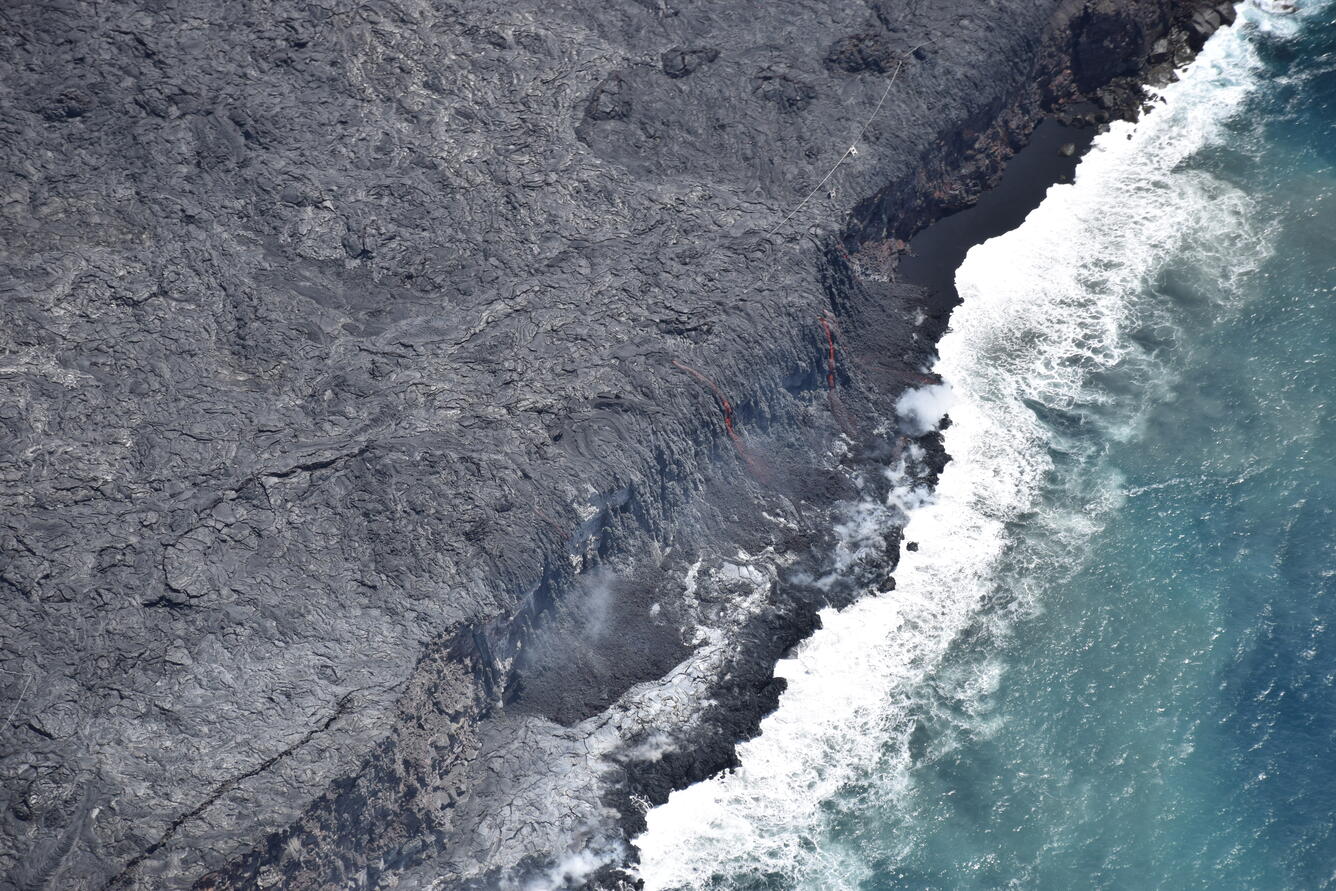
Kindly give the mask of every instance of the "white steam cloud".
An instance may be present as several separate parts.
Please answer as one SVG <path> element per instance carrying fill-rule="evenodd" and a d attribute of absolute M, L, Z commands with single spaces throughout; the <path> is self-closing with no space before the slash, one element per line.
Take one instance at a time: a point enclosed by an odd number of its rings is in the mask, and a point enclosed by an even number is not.
<path fill-rule="evenodd" d="M 948 384 L 943 383 L 909 390 L 901 396 L 896 405 L 897 412 L 909 426 L 910 434 L 917 436 L 937 428 L 955 401 L 954 393 Z"/>

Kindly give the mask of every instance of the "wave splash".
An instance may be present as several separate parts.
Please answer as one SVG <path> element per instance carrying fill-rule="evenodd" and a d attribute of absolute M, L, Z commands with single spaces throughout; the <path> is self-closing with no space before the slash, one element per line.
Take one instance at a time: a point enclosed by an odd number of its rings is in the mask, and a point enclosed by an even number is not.
<path fill-rule="evenodd" d="M 956 275 L 963 302 L 941 344 L 935 369 L 950 386 L 949 463 L 931 500 L 911 510 L 905 536 L 919 547 L 901 554 L 895 589 L 822 614 L 823 627 L 775 670 L 789 683 L 776 712 L 763 721 L 760 735 L 739 747 L 740 768 L 682 790 L 648 813 L 648 830 L 635 840 L 647 889 L 785 887 L 853 888 L 872 874 L 865 853 L 884 858 L 893 851 L 862 852 L 831 829 L 863 796 L 895 801 L 912 788 L 912 735 L 924 707 L 924 686 L 946 687 L 958 703 L 980 702 L 995 687 L 1003 666 L 986 658 L 961 677 L 945 659 L 962 635 L 986 623 L 1003 626 L 1035 605 L 1018 565 L 1071 558 L 1118 496 L 1106 482 L 1057 506 L 1043 499 L 1044 488 L 1084 461 L 1082 439 L 1064 432 L 1075 422 L 1099 424 L 1109 436 L 1133 436 L 1141 406 L 1156 398 L 1155 373 L 1175 333 L 1172 300 L 1160 290 L 1172 259 L 1187 256 L 1204 272 L 1194 292 L 1226 305 L 1268 249 L 1266 234 L 1253 223 L 1247 196 L 1218 178 L 1183 167 L 1187 159 L 1226 140 L 1230 123 L 1259 81 L 1260 62 L 1248 27 L 1220 32 L 1177 82 L 1161 90 L 1164 105 L 1136 125 L 1121 123 L 1097 139 L 1072 185 L 1056 186 L 1019 229 L 974 248 Z M 949 394 L 913 394 L 902 406 L 908 424 L 921 424 Z M 1038 528 L 1045 547 L 1028 558 L 1016 553 L 1016 528 Z"/>

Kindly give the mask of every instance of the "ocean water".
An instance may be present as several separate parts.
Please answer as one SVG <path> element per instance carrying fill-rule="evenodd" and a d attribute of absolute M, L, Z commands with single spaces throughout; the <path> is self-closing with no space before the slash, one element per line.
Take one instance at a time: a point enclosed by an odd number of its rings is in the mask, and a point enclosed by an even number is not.
<path fill-rule="evenodd" d="M 759 736 L 740 748 L 741 768 L 673 794 L 636 841 L 648 889 L 1119 888 L 1319 888 L 1336 886 L 1336 200 L 1336 3 L 1308 1 L 1302 15 L 1279 18 L 1246 9 L 1237 26 L 1217 34 L 1150 115 L 1100 136 L 1071 185 L 1057 186 L 1017 230 L 974 248 L 956 275 L 962 297 L 935 365 L 949 386 L 913 394 L 902 403 L 908 424 L 950 413 L 946 445 L 953 458 L 933 495 L 900 489 L 889 506 L 910 516 L 896 587 L 823 616 L 824 627 L 776 670 L 790 685 Z"/>

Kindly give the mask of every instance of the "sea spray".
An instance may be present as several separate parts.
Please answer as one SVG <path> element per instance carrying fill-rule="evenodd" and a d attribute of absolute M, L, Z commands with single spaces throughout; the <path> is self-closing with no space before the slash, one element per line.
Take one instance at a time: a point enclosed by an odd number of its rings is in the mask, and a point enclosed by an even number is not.
<path fill-rule="evenodd" d="M 1227 301 L 1231 286 L 1265 254 L 1266 236 L 1251 223 L 1247 197 L 1209 174 L 1184 170 L 1183 161 L 1223 138 L 1224 127 L 1257 83 L 1258 58 L 1250 40 L 1236 29 L 1217 35 L 1179 81 L 1163 90 L 1164 105 L 1136 126 L 1120 123 L 1098 139 L 1073 185 L 1056 187 L 1021 229 L 974 249 L 956 277 L 964 303 L 955 313 L 935 368 L 951 389 L 946 449 L 953 456 L 931 501 L 912 510 L 904 536 L 919 546 L 902 554 L 895 589 L 822 614 L 823 628 L 775 670 L 789 686 L 758 737 L 739 747 L 739 769 L 680 791 L 648 815 L 648 831 L 636 840 L 647 889 L 754 886 L 855 887 L 873 873 L 865 850 L 831 827 L 864 795 L 896 801 L 911 788 L 915 730 L 922 715 L 924 692 L 934 682 L 967 706 L 992 690 L 1002 667 L 986 659 L 961 678 L 943 672 L 944 661 L 963 633 L 1016 610 L 995 610 L 999 568 L 1013 546 L 1009 531 L 1019 519 L 1040 510 L 1040 493 L 1059 463 L 1081 465 L 1080 442 L 1063 436 L 1064 425 L 1094 422 L 1132 428 L 1153 391 L 1115 392 L 1104 385 L 1111 372 L 1149 384 L 1162 342 L 1174 339 L 1173 320 L 1153 303 L 1138 301 L 1187 242 L 1204 246 L 1203 256 L 1220 265 L 1216 299 Z M 1057 553 L 1090 534 L 1113 495 L 1096 491 L 1081 511 L 1061 510 L 1042 517 Z M 934 414 L 943 391 L 911 395 L 902 403 L 908 426 L 921 425 Z M 1023 587 L 1001 593 L 1026 609 Z"/>

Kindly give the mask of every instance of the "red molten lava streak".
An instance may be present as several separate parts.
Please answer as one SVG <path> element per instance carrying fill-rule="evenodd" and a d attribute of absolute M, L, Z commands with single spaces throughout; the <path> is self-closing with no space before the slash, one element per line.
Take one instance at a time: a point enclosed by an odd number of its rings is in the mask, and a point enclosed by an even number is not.
<path fill-rule="evenodd" d="M 735 449 L 754 477 L 764 482 L 769 473 L 748 453 L 734 427 L 732 405 L 719 387 L 707 376 L 698 370 L 674 358 L 672 365 L 689 374 L 708 387 L 714 394 L 720 405 L 725 429 Z"/>

